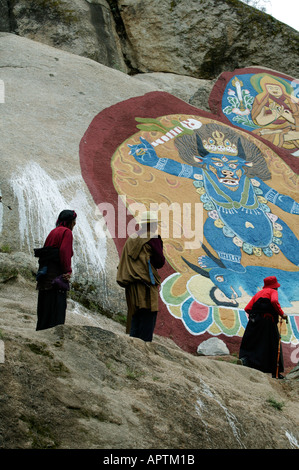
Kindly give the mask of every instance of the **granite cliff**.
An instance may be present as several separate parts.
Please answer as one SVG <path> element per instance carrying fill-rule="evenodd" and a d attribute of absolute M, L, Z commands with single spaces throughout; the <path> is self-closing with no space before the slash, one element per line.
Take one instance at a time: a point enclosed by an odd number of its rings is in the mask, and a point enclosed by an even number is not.
<path fill-rule="evenodd" d="M 142 449 L 298 448 L 298 367 L 283 381 L 276 381 L 261 373 L 236 365 L 236 357 L 195 357 L 182 351 L 169 339 L 156 336 L 149 346 L 124 334 L 123 320 L 126 309 L 123 292 L 115 283 L 115 273 L 118 257 L 113 241 L 103 235 L 100 214 L 82 178 L 78 155 L 80 140 L 95 115 L 118 102 L 154 91 L 166 91 L 192 105 L 208 111 L 208 97 L 218 73 L 241 66 L 260 65 L 298 76 L 298 32 L 235 0 L 215 0 L 178 2 L 162 0 L 153 2 L 130 0 L 57 1 L 1 0 L 0 5 L 0 77 L 3 92 L 0 107 L 2 118 L 1 151 L 0 258 L 0 318 L 1 374 L 0 397 L 1 405 L 0 448 L 63 448 Z M 35 333 L 36 299 L 34 276 L 37 265 L 32 255 L 34 248 L 42 243 L 57 214 L 65 204 L 75 207 L 80 216 L 76 225 L 73 288 L 69 299 L 66 326 Z"/>

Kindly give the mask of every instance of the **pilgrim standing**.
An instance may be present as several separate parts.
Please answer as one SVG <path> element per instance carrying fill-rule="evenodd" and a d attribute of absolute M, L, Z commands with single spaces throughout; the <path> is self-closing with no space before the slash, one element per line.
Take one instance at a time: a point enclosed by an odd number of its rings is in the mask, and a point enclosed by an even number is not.
<path fill-rule="evenodd" d="M 141 226 L 139 231 L 133 234 L 127 239 L 122 252 L 117 272 L 117 282 L 120 286 L 125 288 L 126 299 L 128 310 L 126 331 L 130 336 L 139 338 L 147 342 L 152 341 L 158 310 L 159 288 L 161 280 L 157 270 L 163 266 L 165 262 L 165 258 L 163 254 L 163 243 L 160 235 L 157 235 L 158 219 L 156 213 L 149 211 L 145 211 L 141 216 Z"/>
<path fill-rule="evenodd" d="M 39 270 L 37 274 L 37 288 L 38 292 L 37 315 L 37 323 L 36 330 L 41 330 L 53 327 L 57 325 L 65 323 L 66 309 L 67 304 L 66 300 L 69 287 L 69 281 L 72 273 L 71 260 L 73 253 L 73 229 L 76 223 L 77 214 L 72 210 L 63 210 L 59 215 L 56 223 L 56 227 L 50 232 L 45 241 L 43 248 L 35 249 L 35 256 L 39 257 Z"/>
<path fill-rule="evenodd" d="M 285 315 L 279 303 L 277 290 L 280 285 L 275 276 L 270 276 L 264 279 L 264 286 L 262 290 L 256 293 L 245 308 L 246 313 L 249 315 L 249 320 L 244 333 L 240 347 L 239 356 L 243 364 L 266 373 L 272 373 L 272 378 L 276 377 L 277 370 L 278 368 L 278 374 L 277 378 L 282 379 L 285 377 L 280 373 L 284 371 L 282 348 L 278 349 L 280 344 L 280 335 L 277 324 L 279 318 L 287 320 L 287 315 Z"/>

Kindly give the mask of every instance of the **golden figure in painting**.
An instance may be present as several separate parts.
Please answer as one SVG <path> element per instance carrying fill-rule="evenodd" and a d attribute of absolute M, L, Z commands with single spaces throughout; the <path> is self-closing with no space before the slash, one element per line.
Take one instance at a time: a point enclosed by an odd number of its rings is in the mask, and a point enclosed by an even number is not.
<path fill-rule="evenodd" d="M 292 87 L 283 79 L 266 74 L 257 74 L 252 77 L 251 81 L 258 94 L 255 98 L 252 108 L 252 118 L 254 123 L 261 127 L 253 132 L 261 136 L 277 146 L 289 149 L 299 148 L 299 99 L 294 96 Z"/>

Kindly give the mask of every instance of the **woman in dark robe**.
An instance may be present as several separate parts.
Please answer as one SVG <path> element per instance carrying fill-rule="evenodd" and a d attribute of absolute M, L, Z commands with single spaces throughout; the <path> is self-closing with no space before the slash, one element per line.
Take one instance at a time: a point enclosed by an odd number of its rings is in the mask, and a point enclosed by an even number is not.
<path fill-rule="evenodd" d="M 38 292 L 37 315 L 37 323 L 36 330 L 41 330 L 53 327 L 57 325 L 65 323 L 67 290 L 69 290 L 69 282 L 72 271 L 71 263 L 71 259 L 73 255 L 73 236 L 72 231 L 76 223 L 77 214 L 72 210 L 64 210 L 60 213 L 56 223 L 56 228 L 51 231 L 46 239 L 43 248 L 35 250 L 35 256 L 39 257 L 39 270 L 37 274 L 37 288 Z"/>
<path fill-rule="evenodd" d="M 278 361 L 278 349 L 280 337 L 277 325 L 279 317 L 282 319 L 287 319 L 287 315 L 285 315 L 279 303 L 277 290 L 280 285 L 275 276 L 271 276 L 264 279 L 264 286 L 262 290 L 255 294 L 248 304 L 244 309 L 249 316 L 249 320 L 244 333 L 241 344 L 239 353 L 239 357 L 244 365 L 251 367 L 266 373 L 272 373 L 272 377 L 276 377 Z M 284 378 L 281 373 L 284 369 L 282 349 L 280 347 L 278 378 Z"/>

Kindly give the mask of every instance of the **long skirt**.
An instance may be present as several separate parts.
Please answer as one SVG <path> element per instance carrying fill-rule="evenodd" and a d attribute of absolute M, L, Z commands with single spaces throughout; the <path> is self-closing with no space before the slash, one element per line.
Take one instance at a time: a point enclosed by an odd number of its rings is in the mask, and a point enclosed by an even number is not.
<path fill-rule="evenodd" d="M 277 369 L 279 334 L 277 325 L 270 317 L 259 315 L 255 321 L 249 320 L 244 333 L 241 344 L 239 354 L 239 358 L 244 360 L 245 364 L 262 372 L 275 374 Z M 284 367 L 282 345 L 280 345 L 279 368 L 279 372 L 284 372 Z"/>
<path fill-rule="evenodd" d="M 67 304 L 66 300 L 67 296 L 67 292 L 64 290 L 51 289 L 47 290 L 39 290 L 38 296 L 37 311 L 37 323 L 36 330 L 41 330 L 53 327 L 57 325 L 65 323 L 66 309 Z"/>

